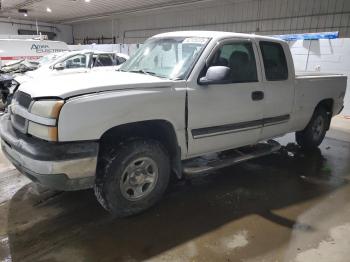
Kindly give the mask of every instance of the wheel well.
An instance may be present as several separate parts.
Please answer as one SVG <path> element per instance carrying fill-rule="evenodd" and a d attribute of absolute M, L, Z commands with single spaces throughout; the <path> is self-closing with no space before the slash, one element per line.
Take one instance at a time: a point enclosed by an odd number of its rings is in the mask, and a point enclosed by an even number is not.
<path fill-rule="evenodd" d="M 323 108 L 327 111 L 329 118 L 328 127 L 327 125 L 327 130 L 329 130 L 331 121 L 333 114 L 333 107 L 334 103 L 333 99 L 325 99 L 321 101 L 320 101 L 317 106 L 316 109 L 319 108 Z"/>
<path fill-rule="evenodd" d="M 334 103 L 333 99 L 326 99 L 322 100 L 322 101 L 318 103 L 317 108 L 322 107 L 326 109 L 329 114 L 332 114 L 333 112 L 333 107 Z"/>
<path fill-rule="evenodd" d="M 165 147 L 169 154 L 171 159 L 172 169 L 178 178 L 181 178 L 182 174 L 181 157 L 181 149 L 178 144 L 177 137 L 173 125 L 169 122 L 165 120 L 148 120 L 150 121 L 145 121 L 126 124 L 114 127 L 105 132 L 102 136 L 100 140 L 100 156 L 104 153 L 114 149 L 121 143 L 129 140 L 138 139 L 153 139 L 158 141 Z"/>

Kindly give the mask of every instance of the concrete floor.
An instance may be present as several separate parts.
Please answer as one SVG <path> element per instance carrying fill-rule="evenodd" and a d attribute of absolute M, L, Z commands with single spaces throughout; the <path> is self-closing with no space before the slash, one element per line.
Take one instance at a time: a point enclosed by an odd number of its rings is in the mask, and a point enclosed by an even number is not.
<path fill-rule="evenodd" d="M 349 262 L 350 255 L 350 143 L 327 138 L 318 151 L 306 154 L 292 144 L 285 147 L 279 152 L 269 156 L 225 169 L 213 174 L 186 182 L 180 182 L 171 186 L 161 203 L 143 214 L 126 219 L 113 219 L 99 206 L 91 190 L 76 192 L 53 192 L 35 185 L 22 176 L 0 155 L 0 261 L 138 261 L 142 260 L 155 261 L 286 261 Z M 287 136 L 279 140 L 284 146 L 293 141 L 293 136 Z"/>

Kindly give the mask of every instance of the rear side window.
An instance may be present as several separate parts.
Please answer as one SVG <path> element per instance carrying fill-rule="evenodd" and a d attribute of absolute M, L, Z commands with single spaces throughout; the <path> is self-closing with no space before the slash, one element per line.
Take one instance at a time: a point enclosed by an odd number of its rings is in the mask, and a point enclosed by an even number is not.
<path fill-rule="evenodd" d="M 269 81 L 280 81 L 288 79 L 288 68 L 286 59 L 283 47 L 278 43 L 261 41 L 260 43 L 260 47 L 263 58 L 263 63 L 264 63 L 266 79 Z"/>
<path fill-rule="evenodd" d="M 117 65 L 120 65 L 124 63 L 125 61 L 126 63 L 126 59 L 122 57 L 117 56 L 116 58 L 117 62 Z"/>
<path fill-rule="evenodd" d="M 103 55 L 99 55 L 94 62 L 94 67 L 100 67 L 109 66 L 113 66 L 114 64 L 113 60 L 111 56 L 112 55 L 105 54 L 101 54 Z"/>

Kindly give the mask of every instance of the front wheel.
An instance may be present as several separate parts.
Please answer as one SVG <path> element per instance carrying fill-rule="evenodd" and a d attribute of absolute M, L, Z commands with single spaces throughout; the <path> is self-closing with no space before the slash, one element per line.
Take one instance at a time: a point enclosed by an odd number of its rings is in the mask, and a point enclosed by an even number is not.
<path fill-rule="evenodd" d="M 321 144 L 325 137 L 329 125 L 330 117 L 325 109 L 321 107 L 320 107 L 315 110 L 315 111 L 312 117 L 312 118 L 306 128 L 302 131 L 296 132 L 296 140 L 298 144 L 299 145 L 303 148 L 308 149 L 315 149 Z"/>
<path fill-rule="evenodd" d="M 167 152 L 159 142 L 152 140 L 139 140 L 127 143 L 120 146 L 117 151 L 106 157 L 105 164 L 101 166 L 102 171 L 98 176 L 94 187 L 96 196 L 102 206 L 114 215 L 118 217 L 125 217 L 139 213 L 154 205 L 162 196 L 168 186 L 170 175 L 170 160 Z"/>

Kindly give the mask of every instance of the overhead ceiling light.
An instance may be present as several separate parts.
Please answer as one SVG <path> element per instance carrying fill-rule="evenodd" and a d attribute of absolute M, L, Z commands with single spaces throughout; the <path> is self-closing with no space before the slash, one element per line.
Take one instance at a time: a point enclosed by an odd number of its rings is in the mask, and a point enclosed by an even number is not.
<path fill-rule="evenodd" d="M 22 14 L 26 17 L 28 16 L 28 10 L 26 9 L 18 9 L 18 12 Z"/>
<path fill-rule="evenodd" d="M 89 0 L 85 0 L 86 3 L 89 3 L 91 1 Z"/>
<path fill-rule="evenodd" d="M 52 12 L 51 8 L 47 7 L 46 11 L 50 13 Z"/>

